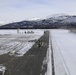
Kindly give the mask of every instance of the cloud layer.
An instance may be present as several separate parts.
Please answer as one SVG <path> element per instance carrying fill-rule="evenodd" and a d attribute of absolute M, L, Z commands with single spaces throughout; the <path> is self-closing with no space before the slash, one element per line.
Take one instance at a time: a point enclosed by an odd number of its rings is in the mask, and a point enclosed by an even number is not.
<path fill-rule="evenodd" d="M 49 15 L 54 14 L 63 13 L 68 14 L 72 14 L 76 15 L 76 8 L 75 10 L 76 5 L 76 1 L 74 0 L 0 0 L 0 21 L 3 22 L 1 21 L 9 22 L 18 21 L 27 19 L 36 18 L 43 18 Z"/>

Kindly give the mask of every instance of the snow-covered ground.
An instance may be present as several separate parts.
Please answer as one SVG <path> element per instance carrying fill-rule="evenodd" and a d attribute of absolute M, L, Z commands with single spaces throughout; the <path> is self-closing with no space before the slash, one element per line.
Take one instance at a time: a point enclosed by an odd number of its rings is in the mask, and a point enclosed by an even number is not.
<path fill-rule="evenodd" d="M 54 53 L 54 60 L 55 66 L 54 64 L 55 68 L 55 73 L 56 71 L 55 75 L 76 75 L 76 34 L 71 33 L 67 30 L 57 29 L 59 30 L 50 30 L 50 32 L 52 36 L 52 41 Z"/>
<path fill-rule="evenodd" d="M 2 30 L 4 29 L 0 30 L 0 34 L 17 34 L 17 32 L 19 32 L 19 34 L 25 33 L 25 31 L 28 32 L 29 31 L 33 31 L 35 35 L 36 34 L 38 34 L 36 33 L 40 34 L 44 33 L 42 31 L 44 30 L 38 29 L 8 29 L 4 30 L 6 29 Z M 20 31 L 18 31 L 18 30 L 19 30 Z"/>
<path fill-rule="evenodd" d="M 17 30 L 0 30 L 0 55 L 9 53 L 11 55 L 19 56 L 23 56 L 34 44 L 36 42 L 32 41 L 34 42 L 28 42 L 31 40 L 37 40 L 43 35 L 43 31 L 41 30 L 19 30 L 19 33 L 17 33 Z M 26 33 L 26 34 L 24 33 L 29 31 L 29 32 L 33 31 L 33 33 Z"/>
<path fill-rule="evenodd" d="M 2 73 L 2 75 L 4 75 L 6 68 L 6 67 L 1 64 L 0 65 L 0 73 Z"/>
<path fill-rule="evenodd" d="M 49 41 L 49 47 L 47 51 L 47 71 L 45 75 L 52 75 L 52 64 L 51 66 L 52 62 L 51 59 L 52 61 L 51 54 L 51 36 L 50 34 Z"/>
<path fill-rule="evenodd" d="M 51 63 L 52 63 L 51 59 L 52 61 L 51 56 L 51 42 L 52 40 L 52 45 L 54 53 L 54 63 L 55 71 L 55 75 L 76 75 L 76 57 L 75 59 L 76 55 L 76 34 L 70 33 L 70 31 L 68 30 L 56 29 L 52 29 L 54 30 L 49 30 L 50 32 L 49 43 L 49 47 L 47 51 L 47 71 L 45 75 L 52 75 L 52 67 Z M 19 33 L 17 33 L 17 30 L 0 30 L 0 55 L 9 53 L 11 55 L 18 56 L 22 56 L 33 46 L 35 42 L 28 42 L 31 40 L 35 40 L 40 38 L 43 34 L 44 30 L 31 30 L 33 29 L 29 30 L 19 30 Z M 28 31 L 32 31 L 35 33 L 26 33 L 25 35 L 25 31 L 28 32 Z M 1 68 L 0 70 L 2 70 Z M 44 64 L 44 61 L 43 62 Z"/>

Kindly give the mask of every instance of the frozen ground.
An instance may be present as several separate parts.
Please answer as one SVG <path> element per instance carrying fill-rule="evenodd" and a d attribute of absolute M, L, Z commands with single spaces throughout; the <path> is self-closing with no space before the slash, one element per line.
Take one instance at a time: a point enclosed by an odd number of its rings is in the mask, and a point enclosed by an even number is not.
<path fill-rule="evenodd" d="M 76 55 L 76 34 L 70 33 L 71 32 L 67 30 L 57 29 L 59 30 L 55 29 L 52 29 L 54 30 L 49 30 L 50 32 L 49 42 L 49 46 L 47 47 L 49 47 L 46 54 L 47 54 L 47 58 L 46 56 L 47 60 L 46 59 L 47 63 L 47 71 L 45 75 L 52 75 L 52 67 L 51 63 L 52 65 L 51 52 L 51 43 L 52 41 L 52 45 L 54 56 L 54 63 L 55 71 L 55 75 L 76 75 L 76 57 L 75 59 Z M 13 55 L 17 57 L 19 56 L 23 56 L 28 50 L 30 51 L 29 49 L 34 45 L 35 41 L 30 42 L 32 41 L 30 40 L 35 40 L 40 38 L 43 34 L 43 32 L 44 30 L 19 30 L 19 33 L 17 33 L 17 30 L 0 30 L 0 55 L 7 54 L 8 52 L 8 54 L 13 56 Z M 26 33 L 25 35 L 25 31 L 28 32 L 28 31 L 32 31 L 35 33 Z M 44 61 L 43 60 L 43 64 L 42 69 L 43 67 L 44 66 L 46 62 Z M 33 50 L 32 48 L 32 51 L 39 51 L 39 49 L 37 50 Z M 2 66 L 1 65 L 0 70 L 2 70 Z M 41 51 L 40 54 L 42 53 Z M 30 59 L 29 55 L 28 56 Z M 36 48 L 36 45 L 35 46 Z"/>
<path fill-rule="evenodd" d="M 47 52 L 47 71 L 45 75 L 52 75 L 52 64 L 51 66 L 52 62 L 51 59 L 52 61 L 51 56 L 51 36 L 50 34 L 49 41 L 49 46 Z"/>
<path fill-rule="evenodd" d="M 53 66 L 55 66 L 55 70 L 56 74 L 54 75 L 76 75 L 76 34 L 71 33 L 67 30 L 63 30 L 59 29 L 61 30 L 52 30 L 50 31 L 52 36 L 52 40 L 54 52 L 54 61 L 55 65 Z"/>
<path fill-rule="evenodd" d="M 43 30 L 39 31 L 38 30 L 34 33 L 30 33 L 28 34 L 22 33 L 14 34 L 10 33 L 12 34 L 2 34 L 0 35 L 0 39 L 1 43 L 0 44 L 1 44 L 0 48 L 1 52 L 0 59 L 0 70 L 2 74 L 1 75 L 4 73 L 4 75 L 45 75 L 45 73 L 47 69 L 47 65 L 46 54 L 51 54 L 48 52 L 47 51 L 49 43 L 49 33 L 47 30 L 44 35 L 43 33 Z M 43 44 L 43 46 L 39 47 L 38 48 L 38 43 L 33 40 L 37 39 L 42 40 Z M 51 65 L 50 67 L 49 71 L 51 69 Z M 13 56 L 10 56 L 11 54 Z M 34 44 L 33 46 L 31 45 Z M 16 57 L 19 56 L 21 57 Z M 49 58 L 50 60 L 50 55 Z M 10 55 L 8 55 L 9 53 Z"/>
<path fill-rule="evenodd" d="M 25 33 L 26 30 L 26 32 L 29 31 L 33 31 L 35 35 L 36 34 L 38 34 L 36 33 L 41 34 L 44 33 L 42 31 L 44 30 L 38 29 L 19 29 L 19 34 Z M 4 30 L 6 29 L 2 30 L 4 29 L 0 30 L 0 34 L 17 34 L 18 29 L 8 29 Z M 39 33 L 39 32 L 40 32 L 41 33 Z"/>
<path fill-rule="evenodd" d="M 36 40 L 40 38 L 43 34 L 43 31 L 40 30 L 19 30 L 19 33 L 17 33 L 17 30 L 0 30 L 0 55 L 9 53 L 10 55 L 21 56 L 25 54 L 34 44 L 36 42 L 32 41 L 34 42 L 28 42 L 31 40 Z M 35 33 L 26 33 L 25 35 L 25 31 L 27 32 L 30 31 L 30 32 L 32 31 Z"/>

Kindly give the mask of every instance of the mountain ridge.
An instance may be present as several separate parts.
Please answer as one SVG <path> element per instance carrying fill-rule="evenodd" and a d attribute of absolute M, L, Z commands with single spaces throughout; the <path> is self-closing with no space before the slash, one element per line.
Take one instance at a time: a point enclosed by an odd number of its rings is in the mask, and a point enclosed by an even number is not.
<path fill-rule="evenodd" d="M 0 25 L 0 30 L 1 28 L 4 29 L 2 28 L 6 29 L 10 29 L 10 28 L 12 29 L 19 28 L 25 29 L 28 28 L 26 29 L 31 28 L 29 29 L 36 28 L 34 29 L 41 28 L 61 28 L 62 26 L 66 27 L 64 26 L 68 27 L 66 26 L 70 27 L 68 26 L 74 26 L 75 28 L 76 24 L 76 16 L 75 15 L 69 16 L 71 15 L 53 15 L 55 16 L 51 16 L 44 19 L 38 20 L 40 19 L 36 20 L 28 21 L 23 21 L 11 23 L 1 26 Z"/>

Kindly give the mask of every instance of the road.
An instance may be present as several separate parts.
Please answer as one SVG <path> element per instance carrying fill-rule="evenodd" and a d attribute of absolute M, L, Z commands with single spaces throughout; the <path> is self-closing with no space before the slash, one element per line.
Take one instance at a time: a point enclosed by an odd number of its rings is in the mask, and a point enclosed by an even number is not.
<path fill-rule="evenodd" d="M 52 40 L 54 52 L 54 56 L 55 66 L 56 75 L 76 75 L 76 34 L 72 33 L 71 34 L 68 30 L 64 30 L 60 29 L 58 30 L 51 30 L 50 33 L 52 36 Z"/>

